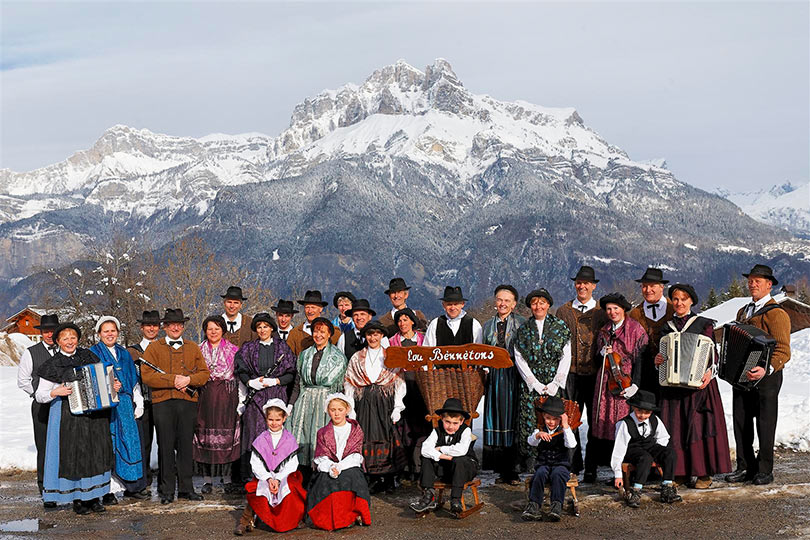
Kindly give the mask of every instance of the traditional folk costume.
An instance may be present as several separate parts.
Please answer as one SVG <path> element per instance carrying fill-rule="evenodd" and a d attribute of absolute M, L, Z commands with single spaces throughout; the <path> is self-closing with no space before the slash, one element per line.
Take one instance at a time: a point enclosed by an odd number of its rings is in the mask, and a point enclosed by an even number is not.
<path fill-rule="evenodd" d="M 514 365 L 508 368 L 490 369 L 487 381 L 485 397 L 483 437 L 483 468 L 496 471 L 502 480 L 509 482 L 518 480 L 518 462 L 516 437 L 517 421 L 520 395 L 519 376 Z M 485 323 L 483 329 L 484 343 L 507 349 L 514 362 L 514 341 L 519 327 L 526 322 L 526 318 L 512 312 L 502 321 L 497 315 Z"/>
<path fill-rule="evenodd" d="M 166 373 L 159 373 L 145 364 L 141 366 L 142 379 L 152 388 L 153 406 L 158 442 L 158 450 L 160 467 L 158 490 L 161 496 L 161 502 L 169 503 L 173 500 L 176 486 L 179 497 L 194 497 L 192 480 L 193 466 L 193 439 L 197 413 L 197 395 L 191 396 L 188 392 L 177 390 L 174 385 L 175 377 L 179 375 L 188 376 L 190 380 L 189 387 L 200 388 L 207 382 L 210 372 L 198 345 L 194 342 L 180 338 L 173 340 L 168 337 L 149 344 L 143 358 Z M 177 322 L 184 319 L 182 310 L 168 310 L 162 322 Z"/>
<path fill-rule="evenodd" d="M 745 391 L 733 387 L 733 412 L 734 430 L 737 452 L 737 472 L 728 481 L 741 481 L 745 479 L 753 479 L 755 484 L 767 484 L 773 481 L 774 440 L 778 415 L 778 397 L 783 381 L 783 368 L 791 357 L 790 340 L 791 321 L 786 312 L 768 294 L 738 311 L 736 320 L 760 328 L 776 340 L 776 346 L 771 358 L 771 372 L 765 374 L 755 388 Z M 744 278 L 750 275 L 766 277 L 775 285 L 779 284 L 770 268 L 764 265 L 755 265 L 749 274 L 743 274 Z M 755 427 L 759 443 L 759 454 L 755 454 L 753 447 L 754 431 Z"/>
<path fill-rule="evenodd" d="M 269 399 L 278 398 L 286 403 L 290 402 L 290 387 L 296 376 L 296 359 L 286 342 L 275 337 L 263 343 L 257 339 L 244 344 L 235 355 L 235 372 L 241 382 L 248 388 L 250 380 L 260 377 L 280 380 L 277 385 L 265 387 L 255 393 L 242 414 L 242 423 L 241 446 L 243 480 L 247 481 L 250 477 L 249 455 L 252 451 L 252 443 L 256 436 L 266 430 L 262 407 Z"/>
<path fill-rule="evenodd" d="M 268 527 L 277 532 L 286 532 L 296 528 L 305 515 L 307 495 L 302 483 L 302 474 L 297 470 L 299 464 L 297 456 L 298 444 L 290 432 L 284 429 L 274 432 L 266 429 L 254 439 L 250 462 L 254 478 L 246 484 L 247 504 L 244 517 L 251 521 L 254 512 Z M 286 410 L 283 401 L 274 398 L 265 405 L 265 410 L 270 404 Z M 276 494 L 271 493 L 268 484 L 268 480 L 275 480 L 280 483 Z"/>
<path fill-rule="evenodd" d="M 119 404 L 111 410 L 111 430 L 115 460 L 113 476 L 124 489 L 126 494 L 138 493 L 147 486 L 142 459 L 139 429 L 134 414 L 136 408 L 143 410 L 143 399 L 134 363 L 128 351 L 120 345 L 109 347 L 100 342 L 89 348 L 101 361 L 106 366 L 113 366 L 114 376 L 123 385 L 118 392 Z M 100 327 L 105 318 L 101 318 L 96 328 Z"/>
<path fill-rule="evenodd" d="M 134 362 L 140 390 L 143 400 L 143 414 L 136 421 L 138 426 L 141 445 L 141 455 L 143 466 L 144 476 L 147 488 L 152 485 L 151 458 L 151 453 L 154 437 L 155 429 L 151 389 L 143 381 L 141 374 L 141 366 L 139 361 L 151 341 L 144 337 L 139 343 L 126 347 Z M 144 318 L 149 314 L 154 313 L 157 320 L 156 324 L 160 324 L 158 311 L 144 311 Z"/>
<path fill-rule="evenodd" d="M 348 418 L 343 426 L 336 426 L 331 422 L 317 431 L 317 441 L 314 453 L 314 463 L 317 469 L 313 477 L 307 496 L 307 523 L 316 528 L 328 530 L 335 530 L 347 527 L 359 522 L 363 525 L 371 525 L 370 503 L 371 503 L 368 485 L 362 470 L 363 460 L 363 431 L 358 422 Z M 340 473 L 333 478 L 331 470 L 335 466 Z M 321 406 L 320 410 L 324 411 L 325 407 Z"/>
<path fill-rule="evenodd" d="M 479 322 L 465 311 L 463 309 L 456 318 L 450 319 L 444 314 L 432 320 L 429 325 L 425 334 L 424 346 L 435 346 L 462 345 L 472 343 L 483 343 L 483 331 Z"/>
<path fill-rule="evenodd" d="M 399 329 L 394 318 L 398 310 L 410 309 L 404 306 L 399 309 L 393 308 L 380 317 L 379 321 L 386 329 L 386 335 L 390 338 L 398 333 Z M 419 310 L 413 310 L 416 320 L 413 329 L 421 332 L 425 331 L 428 325 L 428 322 L 424 314 Z"/>
<path fill-rule="evenodd" d="M 295 382 L 289 404 L 294 405 L 290 422 L 290 430 L 299 444 L 299 462 L 305 466 L 309 465 L 315 456 L 315 447 L 319 429 L 330 420 L 324 409 L 324 400 L 328 394 L 338 392 L 343 390 L 347 361 L 342 352 L 334 345 L 327 343 L 325 347 L 319 351 L 314 345 L 301 353 L 298 358 Z"/>
<path fill-rule="evenodd" d="M 311 335 L 312 331 L 310 322 L 306 321 L 292 328 L 287 338 L 286 342 L 296 357 L 300 356 L 301 352 L 315 345 Z M 334 333 L 329 341 L 333 345 L 337 345 L 342 334 L 340 330 L 335 328 Z"/>
<path fill-rule="evenodd" d="M 543 506 L 545 485 L 549 482 L 551 488 L 550 499 L 551 503 L 550 514 L 555 521 L 559 519 L 565 493 L 566 484 L 570 477 L 571 461 L 571 456 L 577 445 L 573 430 L 569 427 L 564 430 L 560 424 L 553 429 L 548 429 L 545 425 L 535 430 L 528 438 L 526 443 L 535 448 L 536 455 L 535 470 L 530 489 L 529 498 L 536 506 L 529 505 L 524 513 L 524 519 L 540 519 L 540 510 Z M 559 417 L 564 413 L 563 401 L 558 398 L 550 397 L 543 405 L 540 411 Z M 553 436 L 548 442 L 537 437 L 540 430 Z"/>
<path fill-rule="evenodd" d="M 561 388 L 565 387 L 571 359 L 570 332 L 562 320 L 548 313 L 544 319 L 530 318 L 518 328 L 514 346 L 516 367 L 521 377 L 518 419 L 520 448 L 522 455 L 529 457 L 532 453 L 527 441 L 529 436 L 536 428 L 535 401 L 540 395 L 557 396 Z M 550 299 L 549 293 L 544 288 L 528 294 L 526 298 L 527 305 L 537 296 Z"/>
<path fill-rule="evenodd" d="M 668 429 L 677 458 L 675 476 L 698 477 L 710 476 L 731 471 L 728 437 L 722 403 L 717 382 L 714 376 L 709 384 L 703 389 L 691 389 L 672 387 L 661 387 L 659 400 L 660 408 L 660 417 Z M 675 315 L 662 330 L 662 337 L 674 331 L 702 334 L 714 339 L 713 320 L 691 314 L 682 318 Z M 716 365 L 713 358 L 712 366 Z"/>
<path fill-rule="evenodd" d="M 407 463 L 402 437 L 401 413 L 405 408 L 403 400 L 406 394 L 406 385 L 399 369 L 391 370 L 384 366 L 384 347 L 374 349 L 366 348 L 354 354 L 349 362 L 345 377 L 345 394 L 355 402 L 356 418 L 364 432 L 363 455 L 366 472 L 371 475 L 385 475 L 389 477 L 388 486 L 393 487 L 392 475 L 404 469 Z M 366 328 L 373 326 L 383 332 L 384 328 L 377 322 L 367 324 Z"/>
<path fill-rule="evenodd" d="M 235 377 L 235 356 L 239 348 L 231 342 L 222 338 L 215 348 L 205 339 L 200 345 L 200 349 L 210 373 L 209 381 L 199 390 L 199 398 L 193 442 L 193 456 L 205 476 L 224 476 L 230 473 L 232 480 L 241 479 L 240 475 L 228 470 L 231 464 L 238 461 L 241 453 L 241 437 L 240 420 L 237 410 L 239 403 L 239 382 Z"/>
<path fill-rule="evenodd" d="M 35 394 L 40 382 L 40 378 L 37 374 L 39 367 L 52 357 L 58 349 L 57 344 L 48 345 L 43 341 L 26 349 L 20 359 L 17 377 L 17 385 L 31 397 L 31 414 L 33 425 L 34 440 L 37 454 L 37 484 L 40 495 L 42 495 L 47 435 L 47 424 L 49 413 L 49 407 L 35 400 Z M 44 315 L 41 319 L 40 324 L 34 327 L 42 331 L 53 330 L 58 326 L 58 317 L 54 315 Z"/>
<path fill-rule="evenodd" d="M 256 332 L 251 330 L 253 318 L 238 312 L 234 320 L 229 320 L 227 314 L 223 313 L 222 316 L 225 321 L 228 330 L 223 334 L 223 338 L 238 347 L 250 341 L 258 339 Z"/>
<path fill-rule="evenodd" d="M 113 443 L 110 428 L 110 409 L 75 415 L 71 413 L 67 397 L 51 397 L 50 392 L 63 383 L 77 380 L 73 368 L 100 362 L 99 358 L 87 349 L 79 348 L 70 356 L 59 352 L 38 368 L 36 374 L 40 379 L 35 396 L 39 403 L 50 404 L 47 435 L 45 466 L 43 484 L 43 501 L 62 504 L 78 501 L 94 502 L 109 493 L 111 473 L 114 463 Z"/>

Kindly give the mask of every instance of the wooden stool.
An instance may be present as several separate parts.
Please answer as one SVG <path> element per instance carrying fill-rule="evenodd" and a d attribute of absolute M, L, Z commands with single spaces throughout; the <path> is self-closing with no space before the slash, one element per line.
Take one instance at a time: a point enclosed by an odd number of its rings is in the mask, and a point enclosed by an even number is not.
<path fill-rule="evenodd" d="M 572 513 L 576 517 L 580 517 L 578 499 L 576 493 L 576 487 L 578 487 L 578 478 L 576 474 L 572 472 L 570 475 L 569 479 L 566 483 L 566 487 L 569 488 L 572 497 L 571 504 Z M 525 487 L 527 499 L 528 500 L 531 489 L 531 484 L 533 479 L 533 475 L 526 478 L 525 483 Z M 550 491 L 550 485 L 545 487 Z"/>
<path fill-rule="evenodd" d="M 623 481 L 625 488 L 629 485 L 630 473 L 636 470 L 636 468 L 633 464 L 629 463 L 623 462 L 621 467 L 622 473 Z M 663 479 L 663 468 L 653 461 L 651 465 L 651 470 L 655 470 Z"/>
<path fill-rule="evenodd" d="M 462 512 L 454 516 L 460 519 L 465 518 L 474 513 L 480 511 L 483 505 L 479 497 L 478 488 L 481 484 L 480 479 L 476 478 L 471 481 L 464 484 L 461 500 Z M 444 501 L 443 502 L 444 491 L 452 488 L 451 484 L 440 481 L 435 481 L 434 485 L 436 500 L 439 508 L 443 507 Z M 463 494 L 470 488 L 473 497 L 474 505 L 468 507 Z M 420 517 L 424 515 L 420 513 Z"/>

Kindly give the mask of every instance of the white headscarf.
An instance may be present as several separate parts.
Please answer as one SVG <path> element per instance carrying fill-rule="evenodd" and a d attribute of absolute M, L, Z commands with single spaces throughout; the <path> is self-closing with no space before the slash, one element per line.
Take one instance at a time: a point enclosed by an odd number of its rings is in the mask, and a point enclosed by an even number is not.
<path fill-rule="evenodd" d="M 100 331 L 102 325 L 107 322 L 113 322 L 116 326 L 117 330 L 120 332 L 121 325 L 119 320 L 113 316 L 101 316 L 95 326 L 95 332 L 98 334 Z"/>
<path fill-rule="evenodd" d="M 278 398 L 272 398 L 265 403 L 262 408 L 263 412 L 266 413 L 267 409 L 271 407 L 277 407 L 285 412 L 286 415 L 290 415 L 288 406 L 284 402 L 284 401 Z"/>

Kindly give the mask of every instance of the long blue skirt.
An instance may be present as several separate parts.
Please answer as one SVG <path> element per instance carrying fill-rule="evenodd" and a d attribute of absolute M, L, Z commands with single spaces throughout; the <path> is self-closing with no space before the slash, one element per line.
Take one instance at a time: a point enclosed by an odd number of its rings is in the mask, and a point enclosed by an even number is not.
<path fill-rule="evenodd" d="M 61 504 L 68 504 L 76 500 L 88 501 L 102 496 L 110 492 L 110 471 L 91 477 L 72 480 L 59 477 L 60 439 L 62 407 L 63 398 L 55 398 L 51 404 L 49 414 L 46 448 L 46 455 L 44 476 L 43 501 Z"/>

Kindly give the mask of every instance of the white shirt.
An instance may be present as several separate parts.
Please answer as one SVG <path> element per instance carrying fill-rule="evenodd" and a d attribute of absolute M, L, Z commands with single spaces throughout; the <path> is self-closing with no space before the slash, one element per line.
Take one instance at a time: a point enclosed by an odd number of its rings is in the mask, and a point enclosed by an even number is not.
<path fill-rule="evenodd" d="M 258 342 L 262 345 L 270 346 L 273 342 L 273 339 L 272 337 L 267 340 Z"/>
<path fill-rule="evenodd" d="M 182 345 L 183 344 L 183 340 L 182 336 L 181 336 L 176 339 L 172 339 L 167 335 L 165 338 L 166 344 L 175 349 L 179 349 Z M 171 345 L 171 341 L 178 341 L 181 343 L 178 345 Z"/>
<path fill-rule="evenodd" d="M 622 419 L 616 422 L 616 431 L 614 449 L 611 458 L 611 467 L 614 473 L 614 478 L 622 478 L 621 466 L 625 456 L 630 439 L 630 434 L 626 424 Z M 656 444 L 667 447 L 670 437 L 663 422 L 658 417 L 657 428 L 654 436 Z M 639 434 L 644 428 L 648 434 L 651 429 L 650 419 L 652 415 L 643 423 L 639 423 L 634 411 L 629 415 L 638 426 Z M 645 428 L 640 427 L 644 424 Z"/>
<path fill-rule="evenodd" d="M 278 471 L 268 471 L 262 459 L 257 452 L 253 451 L 250 460 L 251 467 L 254 475 L 258 480 L 256 491 L 257 496 L 264 496 L 269 502 L 270 506 L 276 506 L 282 502 L 284 498 L 291 491 L 288 484 L 288 476 L 297 470 L 299 463 L 297 456 L 295 453 L 281 465 Z M 270 479 L 279 481 L 279 486 L 278 493 L 274 495 L 270 492 L 267 482 Z M 283 429 L 276 432 L 270 432 L 273 445 L 276 449 L 283 433 Z"/>
<path fill-rule="evenodd" d="M 749 306 L 744 314 L 744 318 L 749 318 L 763 307 L 772 298 L 770 294 L 767 294 L 759 300 L 755 302 L 753 308 Z"/>
<path fill-rule="evenodd" d="M 566 343 L 563 349 L 563 354 L 560 360 L 553 380 L 545 384 L 537 379 L 532 372 L 527 362 L 523 357 L 519 350 L 515 349 L 515 364 L 521 376 L 529 388 L 539 394 L 555 395 L 560 388 L 564 388 L 566 383 L 571 361 L 571 348 L 569 339 Z M 545 318 L 539 320 L 535 318 L 535 323 L 542 340 Z"/>
<path fill-rule="evenodd" d="M 453 457 L 463 456 L 467 454 L 469 446 L 472 442 L 472 429 L 468 428 L 461 435 L 459 442 L 453 445 L 442 446 L 437 449 L 438 435 L 437 430 L 433 429 L 429 435 L 422 444 L 421 455 L 432 459 L 438 462 L 441 454 L 447 455 Z"/>
<path fill-rule="evenodd" d="M 306 333 L 310 335 L 312 335 L 312 329 L 311 324 L 309 321 L 305 321 L 303 325 L 302 326 L 302 330 Z"/>
<path fill-rule="evenodd" d="M 434 318 L 428 326 L 423 343 L 423 346 L 433 347 L 437 345 L 436 331 L 439 318 Z M 477 320 L 473 318 L 472 323 L 473 343 L 483 343 L 483 332 L 481 324 Z M 451 319 L 447 318 L 447 324 L 453 334 L 456 335 L 460 327 L 461 319 L 466 315 L 466 311 L 462 310 L 456 318 Z"/>
<path fill-rule="evenodd" d="M 341 472 L 352 467 L 360 467 L 363 462 L 362 454 L 357 452 L 344 456 L 345 447 L 351 431 L 351 424 L 347 422 L 342 426 L 336 426 L 331 423 L 336 441 L 336 455 L 340 461 L 334 463 L 326 456 L 321 456 L 314 459 L 314 463 L 320 472 L 329 473 L 332 467 L 336 467 Z"/>
<path fill-rule="evenodd" d="M 382 347 L 375 349 L 366 348 L 365 370 L 366 374 L 370 381 L 375 382 L 379 379 L 384 366 L 383 351 L 386 347 Z M 394 407 L 392 413 L 398 411 L 401 413 L 405 408 L 404 399 L 407 389 L 404 378 L 400 376 L 395 379 L 394 402 Z M 349 397 L 354 399 L 355 393 L 355 387 L 347 379 L 344 383 L 344 393 Z"/>
<path fill-rule="evenodd" d="M 150 343 L 154 342 L 147 339 L 148 338 L 143 338 L 140 342 L 139 344 L 142 350 L 145 352 Z"/>
<path fill-rule="evenodd" d="M 231 323 L 235 323 L 233 332 L 237 332 L 241 329 L 242 323 L 242 316 L 241 312 L 236 315 L 234 319 L 230 319 L 224 312 L 222 315 L 226 323 L 226 329 L 231 332 L 230 327 L 231 329 Z"/>
<path fill-rule="evenodd" d="M 643 314 L 649 319 L 655 321 L 659 321 L 666 315 L 667 303 L 663 296 L 655 303 L 650 303 L 645 300 L 643 303 Z M 653 317 L 653 311 L 649 306 L 656 305 L 655 312 L 655 317 Z"/>
<path fill-rule="evenodd" d="M 278 331 L 281 337 L 286 341 L 286 340 L 289 336 L 289 334 L 293 328 L 293 326 L 292 325 L 288 326 L 290 327 L 284 328 L 279 327 Z M 287 334 L 282 334 L 282 332 L 284 332 Z"/>
<path fill-rule="evenodd" d="M 48 403 L 56 399 L 51 395 L 51 391 L 61 385 L 61 382 L 56 382 L 41 378 L 37 389 L 34 395 L 35 399 L 40 403 Z M 63 356 L 72 357 L 75 353 L 75 349 L 73 353 L 69 354 L 62 352 Z"/>
<path fill-rule="evenodd" d="M 586 303 L 582 303 L 577 299 L 573 299 L 572 306 L 575 310 L 583 312 L 583 313 L 592 310 L 596 305 L 596 301 L 591 297 Z M 580 309 L 581 306 L 585 306 L 585 309 L 583 310 Z"/>
<path fill-rule="evenodd" d="M 33 380 L 33 361 L 29 346 L 23 353 L 20 359 L 17 374 L 17 385 L 31 397 L 34 397 Z M 46 344 L 42 342 L 45 347 L 48 354 L 52 357 L 55 352 L 50 350 Z"/>
<path fill-rule="evenodd" d="M 572 429 L 569 427 L 562 430 L 562 432 L 564 439 L 564 447 L 570 449 L 576 447 L 576 440 Z M 537 435 L 540 431 L 539 429 L 535 429 L 533 433 L 528 437 L 527 441 L 529 445 L 535 447 L 539 446 L 541 439 L 537 439 Z M 544 427 L 544 431 L 551 434 L 562 428 L 559 426 L 553 430 L 549 430 Z"/>

